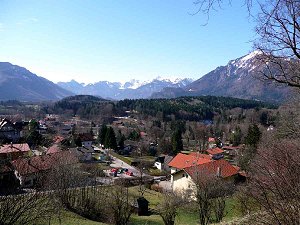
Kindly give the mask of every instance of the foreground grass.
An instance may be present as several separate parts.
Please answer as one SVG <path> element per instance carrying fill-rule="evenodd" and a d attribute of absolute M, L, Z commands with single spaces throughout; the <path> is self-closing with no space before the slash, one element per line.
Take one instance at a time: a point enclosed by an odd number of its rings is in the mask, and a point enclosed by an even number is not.
<path fill-rule="evenodd" d="M 35 223 L 34 225 L 107 225 L 104 223 L 98 222 L 86 219 L 74 213 L 67 211 L 62 211 L 59 220 L 59 215 L 53 216 L 53 217 L 46 220 L 40 221 Z"/>
<path fill-rule="evenodd" d="M 47 220 L 41 221 L 34 225 L 104 225 L 106 224 L 86 219 L 74 213 L 67 211 L 62 211 L 60 216 L 62 221 L 59 221 L 58 216 L 52 218 Z M 185 208 L 181 208 L 178 213 L 175 224 L 180 225 L 194 225 L 198 224 L 198 215 L 196 211 L 197 207 L 195 204 L 189 206 Z M 130 220 L 130 225 L 164 225 L 163 221 L 160 216 L 155 213 L 149 216 L 140 216 L 133 214 Z M 226 215 L 223 221 L 227 222 L 242 216 L 238 206 L 236 197 L 232 196 L 226 200 Z M 146 189 L 144 196 L 149 202 L 149 208 L 154 210 L 161 200 L 162 196 L 161 193 Z M 129 190 L 130 194 L 136 196 L 140 196 L 139 187 L 131 187 Z"/>

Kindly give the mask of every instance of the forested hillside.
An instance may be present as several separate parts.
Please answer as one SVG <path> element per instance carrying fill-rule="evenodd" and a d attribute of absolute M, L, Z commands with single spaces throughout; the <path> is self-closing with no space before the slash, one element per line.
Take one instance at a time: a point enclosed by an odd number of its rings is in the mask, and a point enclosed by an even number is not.
<path fill-rule="evenodd" d="M 163 119 L 170 119 L 172 114 L 176 119 L 189 120 L 191 121 L 196 120 L 212 120 L 215 114 L 220 112 L 224 110 L 236 108 L 248 109 L 259 108 L 274 108 L 277 106 L 257 101 L 240 99 L 228 97 L 202 96 L 197 97 L 183 97 L 172 99 L 153 99 L 125 100 L 119 101 L 116 105 L 117 109 L 130 110 L 134 110 L 142 114 L 160 117 L 163 117 Z"/>

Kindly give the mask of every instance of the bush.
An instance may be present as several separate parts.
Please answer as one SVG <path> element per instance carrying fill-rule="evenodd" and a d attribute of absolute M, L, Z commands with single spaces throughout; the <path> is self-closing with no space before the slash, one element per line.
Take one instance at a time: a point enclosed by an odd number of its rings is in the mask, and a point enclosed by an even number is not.
<path fill-rule="evenodd" d="M 150 189 L 155 191 L 158 192 L 162 193 L 163 192 L 163 188 L 161 187 L 157 184 L 152 184 L 150 188 Z"/>
<path fill-rule="evenodd" d="M 158 169 L 149 169 L 149 175 L 154 176 L 166 176 L 167 174 L 167 172 L 166 171 L 162 171 Z"/>

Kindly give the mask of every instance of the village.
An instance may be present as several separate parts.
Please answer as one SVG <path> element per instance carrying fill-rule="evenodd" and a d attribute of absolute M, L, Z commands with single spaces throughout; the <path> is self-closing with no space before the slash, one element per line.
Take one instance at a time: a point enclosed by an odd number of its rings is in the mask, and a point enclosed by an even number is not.
<path fill-rule="evenodd" d="M 208 176 L 215 175 L 234 182 L 240 182 L 246 179 L 245 173 L 236 165 L 235 158 L 238 155 L 240 147 L 234 147 L 217 142 L 214 137 L 208 137 L 207 142 L 207 149 L 200 152 L 194 151 L 186 151 L 173 156 L 163 154 L 155 156 L 135 157 L 136 158 L 129 157 L 132 150 L 132 141 L 127 141 L 131 144 L 126 145 L 119 151 L 115 149 L 108 149 L 96 142 L 99 132 L 98 127 L 91 127 L 89 122 L 73 118 L 72 120 L 60 122 L 58 115 L 46 115 L 46 117 L 40 120 L 20 121 L 13 122 L 6 118 L 3 118 L 0 124 L 0 136 L 4 143 L 0 147 L 1 171 L 0 177 L 1 191 L 2 195 L 12 192 L 13 190 L 17 191 L 38 187 L 39 175 L 61 165 L 91 165 L 103 170 L 99 177 L 96 177 L 96 182 L 92 185 L 112 184 L 115 180 L 122 178 L 132 180 L 137 180 L 134 184 L 138 184 L 140 177 L 143 176 L 146 181 L 159 186 L 155 189 L 179 191 L 190 189 L 192 185 L 195 172 Z M 29 132 L 37 137 L 49 136 L 49 132 L 53 132 L 51 141 L 44 146 L 33 141 L 29 138 L 25 139 Z M 74 132 L 75 128 L 80 131 L 87 131 L 76 134 L 75 147 L 68 147 L 63 143 Z M 140 136 L 146 136 L 146 132 L 141 132 Z M 150 147 L 156 148 L 158 147 L 151 143 Z M 120 122 L 115 122 L 120 128 Z M 117 154 L 122 151 L 121 155 Z"/>
<path fill-rule="evenodd" d="M 28 112 L 23 118 L 17 109 L 15 113 L 3 115 L 0 124 L 0 201 L 8 207 L 9 215 L 2 211 L 3 218 L 15 218 L 13 205 L 19 205 L 24 212 L 18 218 L 21 222 L 26 214 L 38 225 L 46 224 L 39 218 L 47 216 L 47 224 L 82 224 L 85 219 L 91 224 L 118 224 L 119 217 L 126 224 L 170 224 L 175 223 L 187 225 L 191 224 L 220 223 L 235 219 L 241 215 L 247 217 L 249 211 L 244 210 L 245 198 L 250 193 L 247 186 L 251 179 L 251 162 L 255 162 L 255 156 L 260 143 L 265 141 L 278 131 L 273 115 L 286 113 L 276 109 L 264 107 L 257 109 L 255 104 L 250 109 L 236 108 L 227 108 L 214 116 L 212 120 L 199 120 L 193 116 L 188 120 L 175 119 L 181 116 L 173 114 L 161 116 L 160 112 L 153 115 L 145 108 L 141 111 L 133 110 L 119 103 L 96 101 L 92 107 L 98 108 L 98 104 L 107 111 L 89 118 L 90 114 L 80 115 L 72 114 L 68 108 L 59 108 L 55 110 L 61 113 L 47 113 L 42 108 L 36 107 L 36 111 L 32 110 L 33 119 Z M 78 111 L 84 111 L 87 96 L 75 96 Z M 63 105 L 72 108 L 73 97 L 63 101 Z M 190 104 L 198 101 L 194 98 L 184 100 Z M 30 207 L 39 208 L 38 214 L 34 214 Z M 78 222 L 68 222 L 74 219 Z M 21 206 L 28 203 L 27 207 Z"/>

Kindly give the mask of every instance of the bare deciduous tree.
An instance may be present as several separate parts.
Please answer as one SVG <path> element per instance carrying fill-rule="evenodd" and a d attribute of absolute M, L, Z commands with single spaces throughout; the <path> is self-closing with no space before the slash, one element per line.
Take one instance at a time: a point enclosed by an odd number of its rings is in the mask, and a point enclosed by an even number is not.
<path fill-rule="evenodd" d="M 58 166 L 54 168 L 48 173 L 46 181 L 45 180 L 44 188 L 50 190 L 54 190 L 56 195 L 60 200 L 63 206 L 69 209 L 72 209 L 72 203 L 74 199 L 74 195 L 73 188 L 80 187 L 81 185 L 81 187 L 85 185 L 86 180 L 82 173 L 78 169 L 76 165 L 58 165 Z"/>
<path fill-rule="evenodd" d="M 157 213 L 161 216 L 163 220 L 165 225 L 174 225 L 175 223 L 175 219 L 178 213 L 179 208 L 184 204 L 186 200 L 183 195 L 177 193 L 164 191 L 162 194 L 162 199 L 161 201 L 156 208 Z"/>
<path fill-rule="evenodd" d="M 199 218 L 199 222 L 201 225 L 205 225 L 210 223 L 212 219 L 212 215 L 214 214 L 217 222 L 221 221 L 225 215 L 225 208 L 226 204 L 225 200 L 228 195 L 232 194 L 234 190 L 231 182 L 227 182 L 223 180 L 217 175 L 210 174 L 203 172 L 196 171 L 194 176 L 195 186 L 194 184 L 196 202 L 197 202 Z"/>
<path fill-rule="evenodd" d="M 258 14 L 256 31 L 259 37 L 255 43 L 254 47 L 263 53 L 259 59 L 263 62 L 266 68 L 263 72 L 264 78 L 294 87 L 300 88 L 300 74 L 299 70 L 300 66 L 300 50 L 299 46 L 300 42 L 300 2 L 297 0 L 267 0 L 264 4 L 260 4 L 260 13 Z"/>
<path fill-rule="evenodd" d="M 134 211 L 134 201 L 133 197 L 130 196 L 128 188 L 123 186 L 114 186 L 109 189 L 108 194 L 107 202 L 110 202 L 107 206 L 108 212 L 110 213 L 112 221 L 114 225 L 127 225 L 131 216 Z"/>
<path fill-rule="evenodd" d="M 260 54 L 258 60 L 262 63 L 261 72 L 263 76 L 259 78 L 269 81 L 274 81 L 277 83 L 293 87 L 300 88 L 300 50 L 299 46 L 300 42 L 300 2 L 297 0 L 259 0 L 255 1 L 251 0 L 244 0 L 244 4 L 247 8 L 250 15 L 253 10 L 252 10 L 254 3 L 259 9 L 258 14 L 253 16 L 257 24 L 256 27 L 256 32 L 258 37 L 254 42 L 254 49 L 259 50 Z M 226 4 L 231 4 L 232 0 L 198 0 L 194 3 L 198 8 L 197 13 L 201 12 L 208 16 L 208 19 L 212 10 L 219 9 Z"/>
<path fill-rule="evenodd" d="M 239 197 L 243 211 L 247 214 L 251 221 L 248 223 L 261 224 L 299 224 L 300 218 L 300 199 L 299 195 L 300 187 L 300 178 L 299 174 L 300 168 L 300 156 L 299 133 L 300 127 L 299 100 L 294 103 L 280 107 L 280 113 L 279 120 L 276 125 L 276 130 L 264 134 L 263 138 L 256 155 L 250 166 L 249 180 L 246 186 L 242 188 L 241 193 Z"/>
<path fill-rule="evenodd" d="M 33 193 L 1 197 L 0 200 L 0 224 L 5 225 L 30 225 L 40 220 L 45 219 L 55 213 L 55 209 L 50 193 L 39 193 L 35 192 Z"/>
<path fill-rule="evenodd" d="M 253 204 L 260 208 L 260 212 L 255 212 L 255 216 L 251 216 L 255 221 L 256 224 L 299 224 L 300 218 L 300 177 L 299 173 L 300 169 L 300 150 L 299 139 L 282 139 L 279 141 L 275 138 L 269 138 L 268 143 L 260 147 L 258 150 L 257 156 L 252 165 L 252 171 L 248 186 L 245 187 L 244 194 L 252 199 L 252 204 L 247 208 L 249 212 L 253 211 Z"/>

